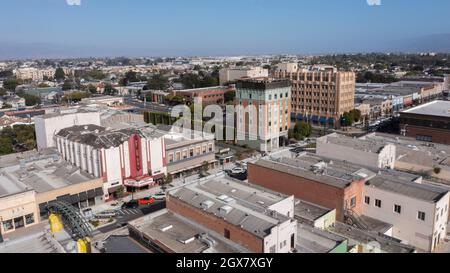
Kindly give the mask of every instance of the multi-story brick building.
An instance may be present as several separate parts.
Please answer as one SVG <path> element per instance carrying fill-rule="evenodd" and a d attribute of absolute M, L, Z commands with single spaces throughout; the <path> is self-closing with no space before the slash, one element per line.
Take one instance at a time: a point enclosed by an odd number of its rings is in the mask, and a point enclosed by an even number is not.
<path fill-rule="evenodd" d="M 435 101 L 404 111 L 400 113 L 400 127 L 402 135 L 415 138 L 420 141 L 431 142 L 446 144 L 450 144 L 450 102 L 446 101 Z"/>
<path fill-rule="evenodd" d="M 290 127 L 291 99 L 291 83 L 287 80 L 283 80 L 267 78 L 240 80 L 236 86 L 236 93 L 237 137 L 238 143 L 247 145 L 252 148 L 262 151 L 270 151 L 284 145 L 288 137 L 288 131 Z"/>
<path fill-rule="evenodd" d="M 178 90 L 174 90 L 170 93 L 173 95 L 176 95 L 184 97 L 188 103 L 194 103 L 194 99 L 200 99 L 204 105 L 215 104 L 223 104 L 225 100 L 224 94 L 231 90 L 230 88 L 222 86 L 218 86 L 216 87 L 199 88 L 193 89 Z"/>
<path fill-rule="evenodd" d="M 295 72 L 275 71 L 275 77 L 292 80 L 292 117 L 298 120 L 302 120 L 318 124 L 336 126 L 340 123 L 340 119 L 343 114 L 354 109 L 355 87 L 356 76 L 354 72 L 340 72 L 333 68 L 325 67 L 317 67 L 312 70 L 308 70 L 300 69 Z"/>
<path fill-rule="evenodd" d="M 336 209 L 336 219 L 340 222 L 344 221 L 361 229 L 393 237 L 412 245 L 422 250 L 432 252 L 441 245 L 446 234 L 449 210 L 449 192 L 446 188 L 431 185 L 420 176 L 391 170 L 385 170 L 381 169 L 372 171 L 344 161 L 334 160 L 304 153 L 299 155 L 293 154 L 288 151 L 282 151 L 260 160 L 253 164 L 249 164 L 248 174 L 250 182 L 286 194 L 293 194 L 297 198 L 332 209 Z"/>
<path fill-rule="evenodd" d="M 297 239 L 297 221 L 292 219 L 294 212 L 294 196 L 285 196 L 276 194 L 258 187 L 222 178 L 216 178 L 208 181 L 190 185 L 170 191 L 167 197 L 167 209 L 174 213 L 182 216 L 222 236 L 226 239 L 236 243 L 255 253 L 289 253 L 296 247 Z"/>
<path fill-rule="evenodd" d="M 253 164 L 248 164 L 248 178 L 250 182 L 272 190 L 286 194 L 293 194 L 296 198 L 320 205 L 327 208 L 336 209 L 336 219 L 343 222 L 346 211 L 351 210 L 358 214 L 362 214 L 362 206 L 364 201 L 362 196 L 363 192 L 364 184 L 367 178 L 376 175 L 372 172 L 360 167 L 355 167 L 341 162 L 333 163 L 334 162 L 327 163 L 320 157 L 309 154 L 297 158 L 293 158 L 282 156 L 276 159 L 262 159 Z"/>

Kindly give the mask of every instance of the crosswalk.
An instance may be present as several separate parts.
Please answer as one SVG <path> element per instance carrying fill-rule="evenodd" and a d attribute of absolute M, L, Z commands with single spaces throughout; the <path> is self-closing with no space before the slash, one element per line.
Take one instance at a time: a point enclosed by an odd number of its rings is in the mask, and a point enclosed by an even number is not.
<path fill-rule="evenodd" d="M 116 213 L 119 215 L 135 215 L 142 214 L 142 212 L 138 209 L 123 209 L 125 210 L 120 210 Z"/>

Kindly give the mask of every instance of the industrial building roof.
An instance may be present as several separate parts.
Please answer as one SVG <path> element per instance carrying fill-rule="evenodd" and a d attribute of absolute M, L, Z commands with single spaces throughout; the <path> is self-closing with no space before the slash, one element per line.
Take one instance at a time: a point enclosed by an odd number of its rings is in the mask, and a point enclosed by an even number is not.
<path fill-rule="evenodd" d="M 266 210 L 256 211 L 254 205 L 245 204 L 244 202 L 237 202 L 236 199 L 224 194 L 219 195 L 213 194 L 195 186 L 189 185 L 170 192 L 169 194 L 175 198 L 179 199 L 188 204 L 224 220 L 229 223 L 239 227 L 261 238 L 264 238 L 270 234 L 272 228 L 291 219 L 274 211 Z"/>
<path fill-rule="evenodd" d="M 346 136 L 338 134 L 331 134 L 321 138 L 321 140 L 325 141 L 328 143 L 334 144 L 361 151 L 375 153 L 380 153 L 382 149 L 388 145 L 388 143 L 373 141 L 369 139 L 361 139 L 353 138 Z"/>
<path fill-rule="evenodd" d="M 397 162 L 405 162 L 420 166 L 430 167 L 438 166 L 444 169 L 450 169 L 450 146 L 441 144 L 422 142 L 412 138 L 404 137 L 397 135 L 393 135 L 377 133 L 372 133 L 361 138 L 382 143 L 391 143 L 396 146 Z"/>
<path fill-rule="evenodd" d="M 18 164 L 12 164 L 0 169 L 0 197 L 6 196 L 33 190 L 39 193 L 50 191 L 79 183 L 90 181 L 97 178 L 64 161 L 60 158 L 56 151 L 52 153 L 47 153 L 37 152 L 27 158 L 20 160 Z"/>
<path fill-rule="evenodd" d="M 413 253 L 416 251 L 414 247 L 401 243 L 401 241 L 390 237 L 365 231 L 348 225 L 340 222 L 336 222 L 334 226 L 330 227 L 329 231 L 350 239 L 350 245 L 355 241 L 359 244 L 378 244 L 383 252 L 390 253 Z"/>
<path fill-rule="evenodd" d="M 132 135 L 137 134 L 145 138 L 150 139 L 161 137 L 165 134 L 158 131 L 154 126 L 148 125 L 141 127 L 132 127 L 114 130 L 108 130 L 104 127 L 93 125 L 83 125 L 81 126 L 74 126 L 60 130 L 56 135 L 70 140 L 74 142 L 82 143 L 93 147 L 99 149 L 105 148 L 106 149 L 113 147 L 117 147 L 129 139 Z"/>
<path fill-rule="evenodd" d="M 301 200 L 297 200 L 297 201 L 294 208 L 295 219 L 300 220 L 302 222 L 307 222 L 311 224 L 318 219 L 332 211 L 332 209 L 330 209 L 311 203 Z"/>
<path fill-rule="evenodd" d="M 420 184 L 413 181 L 407 181 L 404 179 L 406 174 L 404 173 L 394 172 L 398 174 L 396 176 L 392 171 L 381 171 L 378 175 L 366 183 L 367 186 L 371 186 L 390 192 L 396 193 L 413 198 L 425 201 L 434 203 L 442 199 L 449 191 L 439 187 L 434 186 L 427 184 Z"/>
<path fill-rule="evenodd" d="M 332 233 L 327 231 L 318 229 L 307 225 L 297 224 L 297 245 L 296 247 L 297 253 L 328 253 L 333 250 L 342 243 L 347 240 L 346 238 Z"/>
<path fill-rule="evenodd" d="M 312 154 L 304 153 L 296 157 L 283 155 L 275 158 L 273 157 L 266 157 L 257 161 L 255 164 L 256 165 L 308 179 L 340 188 L 345 188 L 355 181 L 365 181 L 376 175 L 372 171 L 340 161 L 329 160 Z"/>
<path fill-rule="evenodd" d="M 145 237 L 152 241 L 155 240 L 160 244 L 168 248 L 176 253 L 226 253 L 249 252 L 247 249 L 232 242 L 203 227 L 196 224 L 181 216 L 164 209 L 164 210 L 156 212 L 133 221 L 129 223 L 131 227 L 143 233 Z"/>
<path fill-rule="evenodd" d="M 433 116 L 444 117 L 450 118 L 450 101 L 432 101 L 432 102 L 421 105 L 404 111 L 402 113 L 421 115 Z"/>

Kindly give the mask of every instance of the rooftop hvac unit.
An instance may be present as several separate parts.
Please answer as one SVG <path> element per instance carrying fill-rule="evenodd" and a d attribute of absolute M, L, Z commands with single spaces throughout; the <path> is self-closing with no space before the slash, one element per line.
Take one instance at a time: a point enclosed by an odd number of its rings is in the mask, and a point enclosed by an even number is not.
<path fill-rule="evenodd" d="M 173 225 L 169 225 L 169 226 L 164 227 L 160 229 L 162 232 L 165 232 L 173 228 Z"/>
<path fill-rule="evenodd" d="M 214 204 L 215 203 L 210 200 L 207 200 L 201 203 L 201 207 L 204 209 L 208 209 L 212 207 Z"/>
<path fill-rule="evenodd" d="M 221 215 L 228 215 L 233 209 L 232 207 L 228 206 L 224 206 L 222 207 L 221 207 L 219 211 L 220 211 Z"/>

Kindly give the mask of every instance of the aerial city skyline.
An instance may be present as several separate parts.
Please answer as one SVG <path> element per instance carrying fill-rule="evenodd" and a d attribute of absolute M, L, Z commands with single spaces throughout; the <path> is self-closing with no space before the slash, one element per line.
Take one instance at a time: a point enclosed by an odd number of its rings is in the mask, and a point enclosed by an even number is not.
<path fill-rule="evenodd" d="M 81 261 L 65 262 L 62 257 L 75 260 L 82 256 L 110 257 L 113 261 L 95 259 L 103 272 L 109 264 L 115 272 L 159 270 L 181 272 L 281 272 L 283 265 L 297 271 L 308 267 L 353 270 L 387 270 L 386 255 L 400 265 L 427 264 L 422 257 L 433 258 L 450 253 L 450 38 L 449 1 L 399 0 L 135 0 L 16 0 L 0 2 L 0 213 L 0 255 L 29 253 L 60 254 L 31 263 L 31 257 L 15 263 L 16 254 L 0 260 L 16 269 L 28 264 L 62 271 L 69 266 L 97 270 Z M 122 258 L 111 254 L 142 254 Z M 401 260 L 400 255 L 414 261 Z"/>
<path fill-rule="evenodd" d="M 244 55 L 275 54 L 305 54 L 379 52 L 443 52 L 450 44 L 450 22 L 443 20 L 450 5 L 447 1 L 442 1 L 436 6 L 422 0 L 376 1 L 359 0 L 343 1 L 320 0 L 316 1 L 295 1 L 291 0 L 271 1 L 248 0 L 242 1 L 210 1 L 206 0 L 190 1 L 173 0 L 165 1 L 93 1 L 73 2 L 61 0 L 2 1 L 0 8 L 4 11 L 0 23 L 11 27 L 2 29 L 0 48 L 0 59 L 35 58 L 128 56 L 133 57 L 143 56 Z"/>

